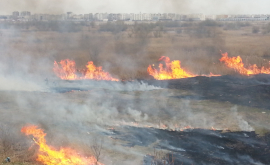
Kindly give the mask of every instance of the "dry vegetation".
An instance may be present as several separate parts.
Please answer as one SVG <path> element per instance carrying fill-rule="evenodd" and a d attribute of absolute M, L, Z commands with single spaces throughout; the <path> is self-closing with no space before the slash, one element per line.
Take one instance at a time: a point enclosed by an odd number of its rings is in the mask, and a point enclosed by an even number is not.
<path fill-rule="evenodd" d="M 51 22 L 47 23 L 0 23 L 0 61 L 8 65 L 4 69 L 5 74 L 14 73 L 21 70 L 25 70 L 34 75 L 40 75 L 44 77 L 54 77 L 52 70 L 54 60 L 59 61 L 67 58 L 75 60 L 78 68 L 82 68 L 86 65 L 87 61 L 93 61 L 97 66 L 101 66 L 115 77 L 126 80 L 135 79 L 147 79 L 151 78 L 147 72 L 147 67 L 151 64 L 157 63 L 160 56 L 167 56 L 174 60 L 180 60 L 183 67 L 192 72 L 198 74 L 207 74 L 211 72 L 215 74 L 235 74 L 234 71 L 227 68 L 219 62 L 221 55 L 220 51 L 228 52 L 230 56 L 241 56 L 245 64 L 256 64 L 259 66 L 269 66 L 270 56 L 270 24 L 267 22 L 256 22 L 244 23 L 234 22 L 226 23 L 220 22 L 207 21 L 203 22 L 190 22 L 180 23 L 176 22 L 158 23 L 136 23 L 133 25 L 126 25 L 121 22 L 109 23 L 101 25 L 94 23 L 87 24 L 83 23 L 76 24 Z M 0 162 L 9 156 L 14 164 L 27 164 L 34 161 L 36 157 L 36 148 L 27 149 L 31 145 L 28 138 L 23 135 L 18 136 L 20 130 L 13 131 L 17 129 L 8 130 L 14 125 L 10 124 L 8 126 L 0 124 Z M 220 103 L 210 102 L 194 102 L 191 107 L 199 112 L 201 106 L 206 108 L 212 116 L 218 117 L 215 122 L 223 128 L 223 124 L 229 120 L 230 116 L 226 116 L 227 112 L 220 112 Z M 101 143 L 93 143 L 93 146 L 85 149 L 85 153 L 93 153 L 99 160 L 102 147 Z M 181 106 L 178 100 L 159 98 L 155 98 L 149 101 L 161 103 L 167 101 L 166 106 L 177 107 Z M 173 155 L 171 155 L 155 152 L 155 163 L 158 164 L 165 159 L 173 165 Z M 250 113 L 252 121 L 261 117 L 263 121 L 267 120 L 269 116 L 262 115 L 260 111 L 256 112 Z M 8 102 L 9 98 L 5 96 L 0 99 L 1 103 L 5 103 L 9 106 L 16 105 Z M 126 99 L 130 95 L 132 103 L 134 93 L 121 96 Z M 60 146 L 66 142 L 55 142 L 54 146 Z M 239 113 L 246 111 L 246 107 L 241 107 Z M 157 105 L 152 109 L 158 109 L 163 105 Z M 159 117 L 148 115 L 157 121 Z M 7 107 L 11 109 L 21 109 L 18 107 Z M 21 128 L 21 126 L 15 125 L 14 128 Z M 38 109 L 39 107 L 32 106 L 33 109 Z M 73 148 L 83 148 L 81 145 Z M 12 115 L 10 111 L 5 114 Z M 4 104 L 1 110 L 6 108 Z M 223 105 L 223 108 L 231 106 Z M 159 95 L 154 93 L 153 97 Z M 209 110 L 209 106 L 214 108 Z M 52 139 L 48 135 L 48 139 Z"/>
<path fill-rule="evenodd" d="M 15 127 L 15 125 L 11 126 L 12 125 L 0 125 L 0 164 L 6 164 L 4 163 L 13 164 L 22 164 L 27 165 L 31 164 L 36 161 L 35 160 L 36 152 L 37 148 L 33 146 L 30 150 L 29 147 L 32 144 L 26 143 L 30 141 L 28 141 L 22 136 L 18 136 L 18 132 L 14 131 L 13 127 Z M 9 157 L 12 163 L 8 163 L 6 160 L 7 157 Z"/>
<path fill-rule="evenodd" d="M 78 67 L 81 68 L 85 66 L 88 61 L 93 61 L 97 65 L 102 66 L 113 75 L 122 79 L 139 79 L 150 78 L 147 72 L 147 67 L 151 64 L 156 63 L 160 56 L 168 56 L 173 60 L 181 60 L 183 67 L 192 72 L 198 74 L 206 74 L 210 72 L 218 74 L 224 74 L 233 73 L 233 71 L 224 67 L 219 61 L 221 55 L 220 51 L 228 52 L 230 56 L 241 56 L 245 64 L 256 64 L 259 66 L 269 66 L 270 54 L 270 50 L 269 46 L 270 40 L 269 30 L 270 25 L 266 22 L 256 22 L 246 23 L 234 22 L 228 23 L 209 21 L 203 22 L 192 22 L 180 23 L 176 22 L 160 23 L 136 23 L 133 25 L 126 25 L 122 22 L 110 23 L 98 25 L 95 23 L 88 24 L 82 23 L 78 24 L 53 22 L 49 23 L 29 23 L 1 25 L 1 41 L 0 45 L 1 55 L 7 56 L 10 70 L 21 68 L 17 62 L 28 60 L 29 64 L 28 70 L 34 73 L 43 74 L 50 76 L 54 60 L 59 61 L 59 60 L 69 58 L 75 60 Z M 41 62 L 35 62 L 42 59 L 43 66 L 41 68 Z"/>

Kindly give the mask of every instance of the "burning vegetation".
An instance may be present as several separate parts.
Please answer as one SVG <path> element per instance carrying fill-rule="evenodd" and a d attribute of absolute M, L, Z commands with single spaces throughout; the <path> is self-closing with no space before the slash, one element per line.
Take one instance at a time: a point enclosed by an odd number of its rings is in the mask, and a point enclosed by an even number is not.
<path fill-rule="evenodd" d="M 150 75 L 154 77 L 154 78 L 158 80 L 173 79 L 186 78 L 191 77 L 195 77 L 196 75 L 188 72 L 181 68 L 181 62 L 178 60 L 173 61 L 171 62 L 169 57 L 162 56 L 159 60 L 165 62 L 165 66 L 166 66 L 165 68 L 161 62 L 159 65 L 159 70 L 153 68 L 150 64 L 147 70 Z"/>
<path fill-rule="evenodd" d="M 181 68 L 181 61 L 178 60 L 170 61 L 170 58 L 165 56 L 163 56 L 158 60 L 165 63 L 165 68 L 164 65 L 161 63 L 159 63 L 159 70 L 154 68 L 154 64 L 151 66 L 150 64 L 147 70 L 149 74 L 149 75 L 153 76 L 156 80 L 162 80 L 177 79 L 193 77 L 199 76 L 198 75 L 191 73 Z M 222 76 L 220 75 L 216 75 L 211 73 L 208 75 L 201 75 L 204 76 L 208 77 L 217 76 Z"/>
<path fill-rule="evenodd" d="M 30 125 L 32 126 L 26 126 L 21 129 L 22 130 L 20 131 L 26 135 L 31 135 L 34 137 L 33 139 L 35 143 L 39 146 L 39 150 L 38 155 L 36 160 L 41 163 L 45 165 L 102 165 L 101 163 L 97 162 L 97 161 L 94 156 L 88 157 L 84 157 L 79 154 L 75 151 L 69 148 L 62 148 L 59 150 L 57 150 L 52 147 L 47 145 L 45 137 L 46 135 L 43 130 L 34 125 Z"/>
<path fill-rule="evenodd" d="M 256 64 L 254 64 L 246 68 L 244 65 L 243 61 L 242 63 L 242 58 L 240 56 L 234 57 L 228 57 L 228 53 L 227 52 L 222 54 L 223 57 L 220 60 L 220 61 L 225 63 L 226 66 L 233 69 L 243 75 L 248 75 L 246 76 L 257 74 L 270 74 L 270 68 L 265 68 L 263 65 L 260 69 Z"/>
<path fill-rule="evenodd" d="M 103 71 L 101 66 L 97 68 L 91 60 L 86 66 L 87 69 L 80 70 L 76 69 L 76 62 L 68 59 L 65 60 L 61 60 L 58 64 L 55 60 L 53 70 L 57 76 L 64 80 L 80 80 L 87 79 L 100 80 L 115 81 L 119 81 L 119 79 L 114 78 L 107 72 Z M 152 76 L 157 80 L 162 80 L 177 79 L 195 77 L 199 75 L 187 71 L 181 67 L 181 61 L 177 60 L 171 61 L 169 57 L 163 56 L 159 60 L 159 69 L 156 69 L 154 64 L 148 66 L 147 70 L 148 74 Z M 243 75 L 247 75 L 247 76 L 251 75 L 260 74 L 270 74 L 270 68 L 266 68 L 263 66 L 259 69 L 256 64 L 252 65 L 247 68 L 244 65 L 240 56 L 234 57 L 228 57 L 228 53 L 223 53 L 220 62 L 224 62 L 226 66 L 233 69 Z M 207 75 L 205 74 L 201 75 L 207 77 L 222 76 L 218 74 L 214 74 L 210 72 L 211 73 Z"/>
<path fill-rule="evenodd" d="M 114 164 L 138 164 L 148 158 L 146 154 L 154 148 L 162 149 L 162 153 L 156 152 L 149 156 L 150 162 L 142 165 L 165 163 L 189 165 L 206 164 L 269 164 L 270 142 L 269 127 L 270 92 L 269 77 L 270 71 L 268 63 L 270 59 L 269 37 L 260 33 L 249 34 L 252 27 L 246 26 L 241 31 L 242 23 L 226 23 L 222 26 L 219 22 L 199 21 L 183 22 L 167 21 L 153 24 L 140 22 L 133 25 L 126 25 L 122 22 L 108 22 L 108 24 L 78 24 L 70 25 L 71 30 L 53 27 L 57 22 L 37 22 L 26 29 L 28 23 L 15 23 L 11 32 L 7 29 L 0 32 L 4 42 L 0 42 L 1 58 L 0 76 L 5 77 L 13 73 L 16 78 L 5 81 L 1 78 L 0 117 L 0 159 L 10 161 L 14 164 L 21 164 L 25 162 L 32 164 L 57 165 L 75 165 Z M 77 141 L 83 141 L 84 146 L 79 146 L 79 151 L 92 150 L 90 156 L 86 157 L 71 146 L 77 145 Z M 61 139 L 52 132 L 52 138 L 46 137 L 47 131 L 61 132 L 66 139 L 57 145 L 53 145 Z M 44 125 L 46 132 L 36 126 L 19 127 L 26 122 Z M 29 141 L 27 137 L 18 131 L 35 138 L 31 141 L 35 148 L 28 151 Z M 88 140 L 96 137 L 107 139 L 94 145 Z M 220 50 L 225 50 L 239 57 L 228 57 L 228 53 L 220 54 Z M 12 35 L 13 28 L 24 25 L 24 28 Z M 228 76 L 233 70 L 245 76 Z M 106 80 L 104 81 L 61 81 L 61 80 L 88 80 Z M 101 148 L 106 153 L 104 158 L 100 157 Z M 60 80 L 48 81 L 56 75 Z M 121 80 L 140 80 L 138 81 L 112 82 Z M 25 36 L 29 36 L 31 31 L 31 35 L 25 43 Z M 27 92 L 25 84 L 30 86 Z M 43 29 L 39 23 L 48 28 Z M 264 135 L 258 138 L 257 133 Z M 49 49 L 53 53 L 47 53 Z M 32 86 L 37 84 L 38 88 Z"/>
<path fill-rule="evenodd" d="M 86 66 L 87 69 L 81 70 L 76 69 L 76 62 L 68 59 L 65 60 L 61 60 L 58 64 L 55 60 L 54 64 L 54 68 L 53 69 L 56 75 L 60 78 L 64 80 L 78 80 L 87 79 L 100 80 L 115 81 L 119 81 L 118 79 L 114 78 L 107 72 L 103 71 L 101 65 L 100 67 L 96 67 L 92 61 L 88 62 L 88 63 Z"/>

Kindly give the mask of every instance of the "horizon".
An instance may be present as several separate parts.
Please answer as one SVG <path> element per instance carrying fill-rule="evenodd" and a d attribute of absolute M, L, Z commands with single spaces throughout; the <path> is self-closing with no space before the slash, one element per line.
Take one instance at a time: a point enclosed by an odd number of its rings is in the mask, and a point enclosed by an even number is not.
<path fill-rule="evenodd" d="M 50 13 L 35 13 L 31 11 L 25 10 L 14 10 L 14 11 L 8 14 L 1 14 L 0 12 L 0 15 L 12 15 L 13 12 L 20 12 L 18 13 L 25 12 L 29 12 L 32 14 L 30 15 L 41 14 L 57 15 L 68 14 L 66 13 L 71 12 L 71 13 L 76 15 L 93 14 L 99 14 L 97 13 L 104 14 L 141 14 L 139 13 L 144 14 L 172 14 L 189 15 L 197 14 L 208 15 L 270 15 L 270 11 L 269 13 L 265 13 L 261 14 L 257 13 L 247 14 L 248 13 L 238 14 L 213 14 L 197 13 L 183 13 L 167 12 L 151 12 L 153 13 L 149 12 L 131 12 L 127 13 L 115 12 L 116 13 L 110 12 L 97 12 L 81 13 L 76 13 L 72 11 L 69 11 L 61 13 L 54 14 L 52 13 L 48 14 Z"/>

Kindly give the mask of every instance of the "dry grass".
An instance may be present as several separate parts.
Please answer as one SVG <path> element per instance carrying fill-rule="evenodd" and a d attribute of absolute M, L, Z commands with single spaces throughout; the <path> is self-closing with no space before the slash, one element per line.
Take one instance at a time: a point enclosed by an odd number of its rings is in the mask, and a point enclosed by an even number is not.
<path fill-rule="evenodd" d="M 256 64 L 259 66 L 269 66 L 270 54 L 270 35 L 259 33 L 252 33 L 253 25 L 236 30 L 226 30 L 222 27 L 213 28 L 209 37 L 201 36 L 197 36 L 184 31 L 191 27 L 183 28 L 183 33 L 178 33 L 174 32 L 175 28 L 167 28 L 158 38 L 152 31 L 146 36 L 139 34 L 133 34 L 132 29 L 128 29 L 127 31 L 115 34 L 108 32 L 99 32 L 97 28 L 89 30 L 85 29 L 82 31 L 74 33 L 63 33 L 48 31 L 35 31 L 31 30 L 27 31 L 0 30 L 0 58 L 1 62 L 4 66 L 3 72 L 7 74 L 12 74 L 22 70 L 26 72 L 45 77 L 54 77 L 52 70 L 54 60 L 58 61 L 68 58 L 75 60 L 78 68 L 83 68 L 88 61 L 92 60 L 98 66 L 103 66 L 103 68 L 114 76 L 123 79 L 138 79 L 151 78 L 147 72 L 147 67 L 151 64 L 157 63 L 160 56 L 167 56 L 174 60 L 181 60 L 181 65 L 188 71 L 198 74 L 207 74 L 211 72 L 215 74 L 234 74 L 234 71 L 227 68 L 219 62 L 221 55 L 219 51 L 228 52 L 230 56 L 241 56 L 245 64 Z M 184 113 L 186 107 L 190 108 L 196 117 L 200 116 L 202 111 L 208 115 L 217 128 L 232 128 L 232 130 L 239 130 L 237 123 L 227 123 L 231 117 L 228 113 L 233 105 L 228 103 L 224 103 L 209 101 L 197 101 L 191 100 L 188 107 L 183 106 L 185 100 L 181 102 L 177 99 L 169 97 L 163 95 L 162 91 L 152 91 L 146 101 L 137 98 L 142 93 L 112 94 L 122 102 L 130 101 L 130 105 L 124 105 L 140 109 L 148 114 L 153 123 L 162 119 L 164 124 L 170 123 L 170 116 L 163 113 L 162 109 L 172 108 L 172 113 L 178 113 L 180 107 Z M 27 165 L 35 160 L 36 147 L 29 149 L 30 143 L 28 138 L 22 135 L 20 136 L 19 130 L 13 129 L 22 127 L 3 122 L 9 120 L 5 119 L 0 122 L 6 124 L 0 126 L 0 162 L 9 156 L 14 164 L 23 164 Z M 263 110 L 238 106 L 239 113 L 243 118 L 251 123 L 252 127 L 262 133 L 261 125 L 269 125 L 269 115 L 260 113 Z M 0 119 L 14 115 L 11 113 L 21 113 L 20 116 L 27 116 L 27 112 L 17 111 L 23 108 L 10 101 L 13 97 L 12 93 L 0 96 L 1 107 L 1 114 Z M 82 147 L 79 142 L 64 142 L 54 141 L 50 143 L 55 147 L 65 146 L 65 143 L 77 149 L 83 149 L 85 153 L 90 153 L 88 146 Z M 66 94 L 72 102 L 79 98 L 73 94 Z M 145 105 L 145 109 L 132 104 L 134 101 L 139 100 L 141 105 Z M 182 91 L 170 91 L 175 95 L 179 95 L 185 93 Z M 118 108 L 121 113 L 122 110 L 117 99 L 114 106 Z M 262 23 L 258 24 L 254 22 L 254 26 L 263 27 Z M 54 97 L 50 94 L 42 94 L 48 98 Z M 147 109 L 153 109 L 158 111 L 148 113 Z M 32 109 L 37 109 L 38 105 L 33 105 Z M 149 102 L 155 103 L 148 108 Z M 178 118 L 185 121 L 185 116 Z M 55 139 L 48 134 L 48 139 Z M 189 120 L 183 123 L 189 124 Z M 46 129 L 46 123 L 42 128 Z M 87 96 L 82 96 L 82 98 L 87 98 Z M 126 117 L 123 113 L 121 117 Z M 113 99 L 109 97 L 104 99 Z M 62 98 L 54 98 L 57 100 Z"/>
<path fill-rule="evenodd" d="M 8 164 L 22 164 L 28 165 L 33 164 L 33 163 L 35 159 L 36 148 L 34 147 L 33 146 L 30 150 L 29 148 L 29 144 L 25 138 L 26 137 L 20 136 L 17 131 L 14 131 L 14 127 L 16 127 L 15 125 L 11 126 L 12 125 L 0 125 L 0 132 L 1 130 L 0 137 L 0 162 L 5 163 L 7 162 L 5 160 L 8 156 L 11 160 L 11 163 Z"/>
<path fill-rule="evenodd" d="M 150 78 L 147 72 L 147 67 L 151 64 L 156 63 L 160 56 L 168 56 L 173 60 L 181 60 L 183 68 L 197 74 L 207 74 L 211 72 L 218 74 L 226 74 L 234 72 L 224 67 L 219 61 L 221 55 L 219 51 L 228 52 L 230 56 L 235 56 L 240 55 L 246 64 L 256 64 L 259 66 L 269 66 L 270 54 L 270 35 L 261 33 L 253 34 L 251 25 L 237 30 L 225 30 L 221 27 L 210 28 L 206 29 L 212 33 L 205 36 L 190 33 L 187 29 L 193 27 L 185 27 L 182 34 L 176 33 L 174 28 L 168 28 L 161 32 L 161 37 L 155 37 L 154 32 L 150 32 L 146 35 L 138 34 L 134 32 L 134 35 L 128 35 L 133 31 L 130 29 L 120 33 L 115 34 L 108 32 L 101 32 L 97 29 L 85 30 L 74 33 L 63 33 L 48 31 L 25 31 L 1 30 L 2 35 L 1 38 L 0 50 L 2 55 L 8 57 L 9 69 L 21 69 L 18 63 L 28 62 L 28 71 L 37 74 L 53 75 L 52 70 L 54 60 L 58 61 L 62 59 L 70 58 L 76 61 L 78 68 L 83 68 L 88 61 L 92 60 L 96 65 L 101 66 L 113 75 L 122 79 L 133 79 Z M 260 27 L 264 25 L 256 23 L 255 25 Z"/>
<path fill-rule="evenodd" d="M 1 124 L 0 131 L 0 161 L 9 156 L 14 164 L 25 163 L 35 163 L 37 147 L 31 139 L 31 136 L 28 137 L 20 133 L 20 128 L 29 122 L 36 121 L 40 128 L 44 129 L 47 134 L 46 138 L 48 145 L 53 146 L 57 149 L 61 147 L 68 147 L 87 155 L 94 155 L 90 145 L 95 146 L 96 143 L 91 141 L 90 137 L 99 137 L 93 132 L 88 133 L 87 131 L 93 131 L 99 123 L 94 120 L 94 118 L 99 118 L 104 115 L 105 123 L 104 130 L 115 126 L 110 125 L 112 119 L 115 123 L 122 123 L 123 120 L 129 123 L 137 122 L 143 126 L 151 126 L 159 128 L 161 123 L 165 125 L 170 129 L 182 128 L 189 125 L 192 127 L 210 129 L 212 126 L 217 129 L 223 129 L 228 128 L 232 131 L 239 131 L 241 129 L 235 115 L 232 114 L 231 109 L 234 105 L 230 103 L 211 100 L 187 100 L 186 98 L 180 99 L 174 96 L 190 96 L 194 94 L 187 91 L 168 89 L 163 89 L 148 91 L 131 91 L 119 92 L 107 90 L 105 94 L 100 94 L 105 91 L 101 89 L 82 92 L 73 92 L 62 94 L 57 94 L 44 92 L 9 92 L 0 91 L 0 110 L 1 114 L 0 118 Z M 116 139 L 111 139 L 106 136 L 101 154 L 101 163 L 110 158 L 115 159 L 116 164 L 125 164 L 120 161 L 135 159 L 133 153 L 136 151 L 146 154 L 154 151 L 147 151 L 152 147 L 128 148 L 122 146 L 124 143 Z M 242 106 L 237 106 L 238 114 L 254 128 L 257 133 L 263 133 L 263 128 L 269 128 L 270 125 L 269 121 L 270 117 L 269 113 L 261 113 L 266 110 Z M 140 111 L 139 116 L 128 113 L 127 107 Z M 114 115 L 106 117 L 106 113 L 113 111 L 110 107 L 117 109 L 117 116 Z M 17 99 L 22 97 L 27 100 L 27 104 L 18 104 Z M 92 119 L 86 114 L 95 112 Z M 91 108 L 84 109 L 83 107 L 91 104 Z M 62 106 L 66 107 L 64 112 L 61 112 Z M 146 113 L 148 117 L 147 121 L 143 117 Z M 105 104 L 110 103 L 107 111 Z M 124 153 L 116 149 L 124 149 Z M 111 142 L 110 146 L 105 145 Z M 88 117 L 85 120 L 84 116 Z M 76 107 L 71 105 L 77 105 Z"/>

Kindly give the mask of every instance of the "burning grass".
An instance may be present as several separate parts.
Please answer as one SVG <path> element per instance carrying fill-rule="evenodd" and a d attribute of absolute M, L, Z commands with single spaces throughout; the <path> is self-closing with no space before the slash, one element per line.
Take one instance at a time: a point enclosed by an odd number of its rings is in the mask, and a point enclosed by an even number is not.
<path fill-rule="evenodd" d="M 267 110 L 269 97 L 268 85 L 249 84 L 249 80 L 252 76 L 236 79 L 229 76 L 222 76 L 217 79 L 202 77 L 198 77 L 187 79 L 163 81 L 149 80 L 156 84 L 163 85 L 164 88 L 149 88 L 141 90 L 128 90 L 123 88 L 117 89 L 112 83 L 124 85 L 129 83 L 133 86 L 132 82 L 106 82 L 110 88 L 99 87 L 100 82 L 85 87 L 86 91 L 80 91 L 64 93 L 57 93 L 63 81 L 48 83 L 55 91 L 35 92 L 0 91 L 0 121 L 8 126 L 4 134 L 1 128 L 0 140 L 1 156 L 2 160 L 10 156 L 13 163 L 35 163 L 37 159 L 41 161 L 47 160 L 51 153 L 56 153 L 70 162 L 75 154 L 75 160 L 89 160 L 76 152 L 92 146 L 87 141 L 91 138 L 101 134 L 106 138 L 104 148 L 105 156 L 104 163 L 126 164 L 142 162 L 142 154 L 146 154 L 153 145 L 157 144 L 156 139 L 150 147 L 126 147 L 125 143 L 112 138 L 114 132 L 105 128 L 128 126 L 133 126 L 140 130 L 146 130 L 142 137 L 148 141 L 147 133 L 154 128 L 162 132 L 166 132 L 174 130 L 184 134 L 181 130 L 188 128 L 197 128 L 212 129 L 211 133 L 215 133 L 215 129 L 229 129 L 233 131 L 254 130 L 258 133 L 265 133 L 269 131 L 269 114 Z M 174 33 L 175 28 L 166 28 L 162 31 L 133 32 L 131 27 L 126 31 L 117 33 L 101 32 L 94 28 L 87 29 L 74 33 L 62 33 L 47 31 L 20 31 L 2 30 L 0 41 L 1 65 L 1 72 L 4 76 L 16 73 L 20 75 L 31 75 L 35 80 L 41 77 L 42 81 L 46 78 L 55 79 L 52 69 L 54 60 L 61 63 L 54 62 L 56 75 L 65 79 L 86 79 L 115 80 L 114 76 L 120 79 L 128 80 L 141 79 L 153 79 L 146 70 L 149 66 L 162 56 L 160 68 L 158 69 L 151 66 L 151 75 L 158 78 L 171 79 L 210 74 L 236 74 L 233 70 L 219 62 L 221 49 L 232 55 L 239 55 L 242 60 L 240 64 L 255 64 L 260 68 L 269 68 L 270 53 L 269 48 L 270 35 L 251 34 L 249 26 L 237 31 L 223 30 L 217 27 L 207 35 L 194 33 L 196 22 L 189 27 L 181 28 L 181 33 Z M 45 133 L 35 126 L 34 130 L 38 130 L 41 136 L 24 128 L 23 132 L 34 137 L 33 146 L 28 150 L 31 145 L 27 137 L 20 135 L 20 131 L 11 132 L 24 125 L 26 121 L 42 126 L 48 134 L 45 142 Z M 71 147 L 81 140 L 86 144 L 75 149 Z M 67 91 L 74 88 L 74 82 L 64 81 L 68 86 Z M 48 160 L 59 162 L 58 157 Z M 68 150 L 61 148 L 61 146 L 70 146 Z M 76 85 L 81 86 L 85 81 L 81 81 Z M 61 142 L 66 138 L 71 142 Z M 222 147 L 210 146 L 218 150 Z M 61 62 L 62 59 L 72 59 L 75 61 L 67 60 Z M 91 62 L 85 67 L 87 60 Z M 198 144 L 206 144 L 200 140 Z M 249 70 L 248 66 L 241 69 Z M 208 32 L 213 28 L 206 28 Z M 165 57 L 170 57 L 173 61 L 169 60 Z M 213 154 L 211 149 L 208 155 Z M 133 140 L 140 142 L 139 138 Z M 261 82 L 268 79 L 262 78 Z M 179 76 L 179 72 L 185 74 Z M 163 72 L 166 76 L 160 76 Z M 9 123 L 17 123 L 13 125 Z M 231 147 L 235 145 L 227 145 Z"/>
<path fill-rule="evenodd" d="M 228 57 L 228 53 L 223 53 L 222 56 L 223 56 L 220 60 L 220 61 L 226 63 L 224 64 L 230 68 L 234 69 L 235 71 L 240 73 L 241 74 L 249 76 L 249 75 L 260 74 L 270 74 L 270 68 L 265 68 L 263 65 L 260 69 L 256 64 L 254 64 L 246 68 L 245 66 L 244 68 L 244 63 L 242 62 L 242 58 L 240 56 L 234 57 Z M 270 61 L 269 62 L 270 64 Z"/>
<path fill-rule="evenodd" d="M 151 30 L 148 35 L 128 35 L 133 32 L 131 27 L 126 31 L 115 34 L 107 32 L 97 32 L 96 28 L 85 29 L 76 33 L 61 33 L 49 31 L 18 31 L 2 30 L 1 42 L 0 45 L 2 53 L 1 62 L 8 64 L 7 72 L 12 72 L 12 70 L 25 70 L 22 64 L 27 63 L 27 70 L 34 74 L 49 77 L 53 76 L 51 69 L 54 61 L 60 61 L 64 59 L 73 59 L 76 63 L 76 69 L 85 69 L 86 61 L 92 61 L 97 66 L 101 66 L 114 77 L 127 80 L 134 79 L 144 79 L 151 78 L 147 72 L 148 65 L 153 63 L 162 56 L 166 56 L 172 59 L 181 61 L 181 67 L 186 68 L 186 71 L 196 75 L 205 75 L 210 73 L 217 74 L 234 74 L 233 71 L 221 65 L 219 61 L 220 57 L 220 50 L 228 52 L 232 56 L 240 56 L 245 64 L 255 64 L 259 67 L 269 67 L 270 54 L 269 47 L 269 35 L 251 34 L 252 27 L 245 27 L 238 30 L 224 30 L 221 28 L 216 28 L 219 32 L 212 36 L 204 37 L 189 35 L 186 31 L 197 24 L 182 28 L 183 32 L 178 34 L 173 33 L 174 28 L 165 28 L 161 37 L 153 37 Z M 28 36 L 29 32 L 31 32 L 31 37 Z M 44 58 L 46 59 L 44 64 Z"/>
<path fill-rule="evenodd" d="M 22 128 L 20 131 L 26 135 L 31 135 L 34 137 L 33 139 L 35 143 L 39 146 L 39 152 L 36 160 L 41 163 L 47 165 L 101 165 L 103 164 L 97 162 L 97 161 L 94 156 L 86 157 L 85 157 L 79 154 L 75 151 L 69 148 L 62 148 L 59 150 L 57 150 L 52 147 L 47 145 L 46 142 L 45 138 L 46 134 L 42 129 L 36 128 L 38 127 L 33 125 L 31 126 L 27 126 Z"/>
<path fill-rule="evenodd" d="M 80 80 L 85 79 L 102 80 L 115 81 L 119 81 L 118 79 L 114 78 L 112 78 L 110 74 L 108 72 L 104 72 L 102 69 L 102 67 L 96 67 L 92 61 L 88 62 L 88 63 L 86 66 L 87 69 L 79 71 L 76 68 L 76 66 L 75 61 L 74 61 L 67 59 L 65 60 L 61 60 L 59 63 L 59 65 L 55 60 L 54 64 L 54 68 L 53 69 L 56 75 L 60 78 L 66 80 Z"/>
<path fill-rule="evenodd" d="M 180 63 L 182 63 L 178 60 L 175 60 L 171 62 L 169 57 L 162 56 L 159 60 L 165 62 L 165 66 L 167 67 L 164 67 L 162 63 L 159 63 L 159 70 L 158 70 L 154 68 L 154 64 L 151 66 L 150 64 L 147 70 L 147 72 L 157 80 L 163 80 L 176 79 L 194 77 L 199 75 L 189 73 L 183 69 L 182 70 Z M 202 76 L 210 77 L 215 76 L 222 76 L 220 75 L 216 75 L 211 73 L 208 75 L 203 74 Z"/>
<path fill-rule="evenodd" d="M 1 92 L 0 102 L 6 104 L 0 104 L 0 108 L 1 114 L 0 118 L 1 122 L 5 122 L 12 121 L 20 123 L 25 123 L 25 121 L 36 121 L 41 124 L 48 134 L 46 138 L 47 145 L 50 144 L 49 148 L 54 151 L 61 152 L 61 146 L 68 146 L 74 151 L 83 151 L 82 153 L 90 153 L 83 150 L 84 147 L 91 147 L 88 142 L 85 146 L 81 145 L 74 147 L 75 144 L 82 144 L 81 140 L 88 139 L 95 136 L 100 133 L 105 134 L 104 147 L 102 163 L 106 164 L 105 158 L 110 159 L 106 162 L 113 160 L 119 164 L 129 164 L 135 160 L 133 159 L 142 160 L 142 154 L 148 154 L 149 147 L 126 147 L 124 143 L 118 140 L 109 138 L 106 136 L 113 136 L 112 130 L 106 130 L 106 128 L 127 126 L 131 126 L 144 129 L 150 127 L 160 130 L 176 130 L 181 131 L 181 128 L 200 128 L 211 129 L 212 126 L 216 129 L 223 129 L 228 128 L 233 131 L 239 131 L 245 128 L 246 120 L 250 126 L 260 127 L 269 125 L 269 116 L 268 111 L 266 114 L 260 113 L 264 110 L 243 106 L 238 106 L 238 113 L 230 109 L 234 104 L 212 100 L 204 100 L 191 91 L 172 89 L 162 89 L 146 91 L 125 91 L 127 92 L 100 89 L 98 87 L 94 90 L 81 92 L 58 93 L 40 92 Z M 12 140 L 10 144 L 15 144 L 16 140 L 9 137 L 15 137 L 25 144 L 22 150 L 15 150 L 6 154 L 3 158 L 10 156 L 13 161 L 28 162 L 35 162 L 39 154 L 46 155 L 35 142 L 28 138 L 33 136 L 25 137 L 15 132 L 15 134 L 8 137 L 7 140 Z M 38 138 L 34 137 L 35 141 L 39 143 Z M 21 152 L 23 157 L 19 157 L 19 151 Z M 132 155 L 137 152 L 141 156 Z M 13 130 L 10 125 L 7 130 Z M 19 97 L 24 99 L 18 102 Z M 66 139 L 68 139 L 68 142 L 61 142 Z M 181 79 L 182 82 L 188 79 Z M 14 128 L 20 127 L 17 124 Z M 117 83 L 115 82 L 106 82 L 109 83 Z M 239 128 L 242 123 L 243 127 Z M 108 100 L 110 104 L 106 104 Z M 31 147 L 28 151 L 29 145 Z M 98 133 L 92 133 L 97 131 Z"/>
<path fill-rule="evenodd" d="M 159 71 L 150 65 L 147 70 L 149 74 L 155 78 L 155 79 L 160 80 L 173 79 L 186 78 L 190 77 L 194 77 L 197 75 L 192 74 L 187 72 L 181 68 L 180 61 L 176 60 L 171 62 L 169 57 L 162 56 L 159 60 L 160 61 L 164 61 L 166 66 L 165 68 L 161 62 L 159 65 Z M 154 65 L 152 66 L 154 67 Z"/>

